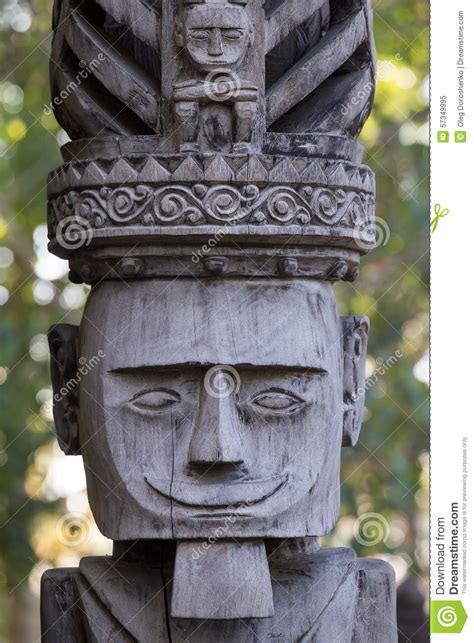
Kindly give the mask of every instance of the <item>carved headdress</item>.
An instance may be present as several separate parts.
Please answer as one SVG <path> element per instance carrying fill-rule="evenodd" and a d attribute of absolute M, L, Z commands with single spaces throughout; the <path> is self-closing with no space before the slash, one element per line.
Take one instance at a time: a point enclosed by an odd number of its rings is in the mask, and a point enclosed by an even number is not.
<path fill-rule="evenodd" d="M 219 75 L 194 81 L 195 68 L 173 42 L 171 3 L 99 0 L 87 4 L 87 11 L 78 0 L 57 0 L 52 66 L 53 106 L 60 122 L 74 140 L 63 147 L 64 165 L 49 176 L 49 230 L 52 251 L 70 260 L 74 279 L 92 283 L 102 278 L 189 274 L 314 276 L 320 279 L 355 279 L 360 258 L 374 243 L 374 178 L 371 170 L 360 164 L 362 149 L 355 139 L 370 111 L 374 82 L 374 61 L 370 25 L 370 6 L 354 0 L 335 9 L 319 2 L 268 3 L 265 13 L 260 2 L 235 1 L 266 37 L 256 42 L 231 79 Z M 186 5 L 209 5 L 210 24 L 222 1 L 186 0 Z M 240 33 L 231 33 L 221 47 L 233 47 Z M 195 34 L 199 47 L 207 33 Z M 147 19 L 136 20 L 139 11 L 147 13 Z M 275 59 L 280 72 L 275 77 Z M 167 61 L 161 70 L 159 59 Z"/>

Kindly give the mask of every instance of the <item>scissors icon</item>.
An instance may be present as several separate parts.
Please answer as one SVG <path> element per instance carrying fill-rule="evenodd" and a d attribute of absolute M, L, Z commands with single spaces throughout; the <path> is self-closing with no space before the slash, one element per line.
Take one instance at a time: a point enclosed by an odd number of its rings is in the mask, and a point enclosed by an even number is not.
<path fill-rule="evenodd" d="M 449 209 L 446 208 L 442 209 L 440 204 L 439 203 L 435 205 L 434 209 L 435 217 L 430 221 L 430 225 L 431 233 L 434 233 L 438 226 L 439 220 L 442 218 L 446 217 L 449 213 Z"/>

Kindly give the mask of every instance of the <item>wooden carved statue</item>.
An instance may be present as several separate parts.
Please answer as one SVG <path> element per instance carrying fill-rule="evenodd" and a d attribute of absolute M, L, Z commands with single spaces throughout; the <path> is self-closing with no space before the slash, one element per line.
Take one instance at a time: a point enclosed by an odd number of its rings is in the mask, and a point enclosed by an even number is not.
<path fill-rule="evenodd" d="M 250 147 L 253 128 L 257 113 L 258 87 L 243 79 L 238 73 L 254 42 L 254 29 L 244 5 L 248 5 L 246 1 L 209 0 L 205 3 L 183 0 L 183 6 L 177 21 L 175 31 L 175 41 L 180 50 L 184 49 L 189 66 L 190 79 L 176 83 L 173 94 L 176 116 L 176 126 L 183 141 L 180 147 L 181 151 L 199 151 L 203 144 L 213 149 L 213 143 L 220 149 L 227 149 L 245 153 Z"/>
<path fill-rule="evenodd" d="M 351 549 L 320 549 L 319 538 L 334 529 L 340 508 L 340 447 L 356 445 L 362 423 L 365 360 L 370 320 L 338 315 L 332 283 L 357 278 L 360 258 L 374 246 L 374 175 L 361 161 L 362 149 L 356 138 L 370 111 L 374 90 L 374 57 L 368 0 L 55 0 L 51 76 L 56 117 L 72 138 L 62 149 L 65 164 L 51 174 L 48 186 L 48 222 L 51 251 L 69 260 L 71 280 L 93 285 L 80 327 L 57 325 L 49 331 L 57 435 L 65 454 L 83 456 L 91 509 L 101 532 L 115 543 L 112 557 L 84 558 L 78 568 L 46 571 L 42 585 L 42 641 L 241 642 L 396 642 L 394 571 L 381 560 L 357 559 Z M 93 364 L 85 376 L 76 377 L 80 363 Z"/>

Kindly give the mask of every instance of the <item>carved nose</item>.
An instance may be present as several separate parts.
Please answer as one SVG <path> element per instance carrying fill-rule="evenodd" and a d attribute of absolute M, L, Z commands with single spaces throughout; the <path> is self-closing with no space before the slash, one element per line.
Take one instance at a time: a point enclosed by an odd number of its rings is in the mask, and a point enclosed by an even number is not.
<path fill-rule="evenodd" d="M 211 56 L 219 56 L 223 54 L 221 30 L 216 28 L 211 30 L 209 42 L 208 53 Z"/>
<path fill-rule="evenodd" d="M 206 376 L 201 389 L 199 411 L 189 447 L 188 462 L 192 465 L 232 464 L 239 465 L 243 463 L 243 453 L 240 430 L 240 424 L 236 407 L 234 394 L 231 389 L 227 390 L 224 383 L 228 381 L 228 376 L 224 371 L 214 371 L 211 381 Z"/>

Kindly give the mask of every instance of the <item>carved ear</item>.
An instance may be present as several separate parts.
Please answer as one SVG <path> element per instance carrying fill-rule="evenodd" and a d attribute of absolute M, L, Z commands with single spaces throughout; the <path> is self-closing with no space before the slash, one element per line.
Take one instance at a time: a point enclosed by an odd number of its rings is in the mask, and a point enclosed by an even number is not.
<path fill-rule="evenodd" d="M 50 352 L 51 377 L 53 386 L 53 412 L 57 435 L 59 445 L 66 455 L 80 455 L 79 428 L 79 413 L 77 371 L 77 342 L 79 327 L 65 324 L 52 326 L 48 333 L 48 337 Z"/>
<path fill-rule="evenodd" d="M 344 377 L 343 405 L 344 403 L 343 438 L 342 446 L 355 446 L 359 436 L 361 428 L 365 397 L 365 366 L 370 323 L 367 317 L 341 317 L 343 337 Z"/>
<path fill-rule="evenodd" d="M 177 46 L 181 48 L 184 47 L 184 38 L 182 30 L 182 24 L 180 20 L 177 20 L 175 24 L 174 35 L 174 39 Z"/>
<path fill-rule="evenodd" d="M 255 39 L 255 31 L 253 23 L 249 20 L 248 19 L 249 29 L 249 48 L 250 48 L 254 45 Z"/>

